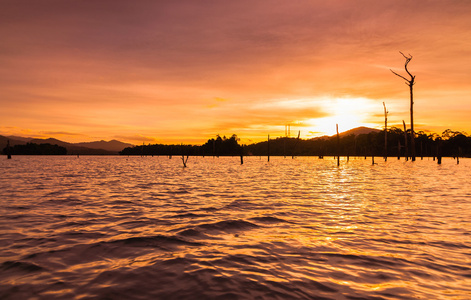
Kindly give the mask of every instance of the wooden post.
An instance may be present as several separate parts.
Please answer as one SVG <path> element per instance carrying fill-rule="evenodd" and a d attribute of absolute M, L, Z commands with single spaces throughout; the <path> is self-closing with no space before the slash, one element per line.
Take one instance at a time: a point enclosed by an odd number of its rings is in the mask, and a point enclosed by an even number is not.
<path fill-rule="evenodd" d="M 386 108 L 384 101 L 383 103 L 385 119 L 385 131 L 384 129 L 385 135 L 384 152 L 384 160 L 387 161 L 388 152 L 387 149 L 387 118 L 388 112 Z"/>
<path fill-rule="evenodd" d="M 288 125 L 285 125 L 285 134 L 283 146 L 283 150 L 284 158 L 286 158 L 286 141 L 288 138 Z"/>
<path fill-rule="evenodd" d="M 437 144 L 437 163 L 440 164 L 441 164 L 442 157 L 441 154 L 441 141 L 439 140 Z"/>
<path fill-rule="evenodd" d="M 9 140 L 7 140 L 7 148 L 6 146 L 7 152 L 7 159 L 11 159 L 11 150 Z"/>
<path fill-rule="evenodd" d="M 403 119 L 404 132 L 405 142 L 405 155 L 404 155 L 406 159 L 406 161 L 408 161 L 409 155 L 408 146 L 408 142 L 406 125 Z"/>
<path fill-rule="evenodd" d="M 267 145 L 267 157 L 269 163 L 270 160 L 270 138 L 268 134 Z"/>
<path fill-rule="evenodd" d="M 243 165 L 243 146 L 241 146 L 241 151 L 240 155 L 241 165 Z"/>
<path fill-rule="evenodd" d="M 215 140 L 213 139 L 212 147 L 213 149 L 212 148 L 213 152 L 213 159 L 215 156 Z"/>
<path fill-rule="evenodd" d="M 184 169 L 186 167 L 187 167 L 186 163 L 187 163 L 189 156 L 187 155 L 185 160 L 185 156 L 182 154 L 181 160 L 182 159 Z"/>
<path fill-rule="evenodd" d="M 420 149 L 421 153 L 421 160 L 423 160 L 423 141 L 422 140 L 420 145 L 421 145 Z"/>
<path fill-rule="evenodd" d="M 337 140 L 337 166 L 341 165 L 340 164 L 339 156 L 340 154 L 340 142 L 339 137 L 338 124 L 336 124 Z"/>
<path fill-rule="evenodd" d="M 298 131 L 298 136 L 292 150 L 292 159 L 294 159 L 294 153 L 298 143 L 299 143 L 300 137 L 300 131 Z"/>
<path fill-rule="evenodd" d="M 398 142 L 398 154 L 397 159 L 400 160 L 401 155 L 400 151 L 401 153 L 401 147 L 402 147 L 399 139 Z"/>
<path fill-rule="evenodd" d="M 357 135 L 355 135 L 354 138 L 354 156 L 357 156 Z"/>

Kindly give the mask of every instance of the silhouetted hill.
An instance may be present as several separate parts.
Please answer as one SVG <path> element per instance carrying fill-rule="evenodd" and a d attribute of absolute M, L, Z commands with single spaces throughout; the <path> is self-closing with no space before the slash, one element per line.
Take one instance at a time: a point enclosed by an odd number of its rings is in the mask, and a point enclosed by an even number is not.
<path fill-rule="evenodd" d="M 2 136 L 0 134 L 0 153 L 7 145 L 8 141 L 10 141 L 10 146 L 12 146 L 12 147 L 16 145 L 22 145 L 26 144 L 26 142 L 8 137 Z"/>
<path fill-rule="evenodd" d="M 352 135 L 352 134 L 356 136 L 363 134 L 367 134 L 372 133 L 370 132 L 377 133 L 381 131 L 382 130 L 361 126 L 363 127 L 359 127 L 348 130 L 344 132 L 340 132 L 339 135 L 341 137 Z M 322 140 L 329 139 L 333 137 L 336 137 L 336 134 L 335 134 L 331 136 L 326 135 L 318 137 L 312 138 L 309 140 Z"/>
<path fill-rule="evenodd" d="M 117 140 L 106 141 L 102 140 L 100 141 L 76 143 L 72 145 L 83 147 L 94 149 L 103 149 L 109 151 L 118 152 L 128 147 L 133 147 L 134 145 L 128 143 L 124 143 Z"/>
<path fill-rule="evenodd" d="M 372 132 L 377 133 L 381 131 L 382 130 L 361 126 L 363 127 L 360 127 L 354 128 L 344 132 L 340 133 L 339 134 L 340 137 L 348 136 L 354 134 L 352 135 L 368 134 Z"/>
<path fill-rule="evenodd" d="M 78 146 L 75 144 L 64 142 L 53 138 L 50 138 L 46 139 L 33 139 L 29 142 L 38 144 L 47 143 L 64 147 L 67 149 L 67 153 L 71 155 L 111 155 L 118 154 L 118 151 L 110 151 L 103 149 L 96 149 L 80 146 Z"/>
<path fill-rule="evenodd" d="M 133 147 L 134 145 L 116 140 L 106 141 L 102 140 L 93 142 L 71 143 L 66 142 L 53 138 L 42 139 L 36 138 L 13 136 L 0 136 L 0 151 L 6 147 L 8 139 L 10 142 L 10 146 L 21 145 L 25 145 L 26 143 L 58 145 L 58 146 L 67 148 L 67 154 L 72 155 L 116 155 L 122 150 L 128 147 Z"/>
<path fill-rule="evenodd" d="M 28 142 L 32 143 L 39 144 L 47 143 L 53 145 L 55 145 L 54 144 L 59 146 L 66 147 L 71 145 L 70 143 L 64 142 L 53 138 L 49 138 L 47 139 L 33 139 Z"/>
<path fill-rule="evenodd" d="M 25 143 L 29 142 L 34 139 L 30 137 L 11 136 L 5 136 L 11 140 L 15 140 L 25 142 Z"/>

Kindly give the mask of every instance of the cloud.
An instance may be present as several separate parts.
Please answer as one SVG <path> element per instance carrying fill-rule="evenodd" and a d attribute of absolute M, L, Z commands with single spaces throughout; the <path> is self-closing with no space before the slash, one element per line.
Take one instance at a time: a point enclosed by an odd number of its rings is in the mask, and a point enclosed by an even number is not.
<path fill-rule="evenodd" d="M 145 142 L 156 143 L 160 142 L 156 138 L 147 136 L 137 135 L 116 135 L 112 137 L 120 140 L 138 142 Z"/>
<path fill-rule="evenodd" d="M 257 130 L 261 130 L 264 135 L 267 131 L 274 130 L 279 130 L 286 125 L 291 124 L 291 126 L 302 127 L 306 126 L 303 122 L 310 119 L 324 117 L 329 114 L 312 104 L 307 100 L 277 100 L 266 103 L 259 103 L 249 106 L 242 105 L 233 102 L 229 104 L 219 107 L 210 111 L 211 115 L 215 116 L 212 125 L 209 129 L 215 132 L 224 129 L 226 132 L 237 133 L 242 136 L 242 133 Z M 217 116 L 221 116 L 219 119 Z"/>
<path fill-rule="evenodd" d="M 59 135 L 66 136 L 79 136 L 83 137 L 85 135 L 81 133 L 68 132 L 60 131 L 41 131 L 40 133 L 44 135 L 51 135 L 55 136 Z"/>

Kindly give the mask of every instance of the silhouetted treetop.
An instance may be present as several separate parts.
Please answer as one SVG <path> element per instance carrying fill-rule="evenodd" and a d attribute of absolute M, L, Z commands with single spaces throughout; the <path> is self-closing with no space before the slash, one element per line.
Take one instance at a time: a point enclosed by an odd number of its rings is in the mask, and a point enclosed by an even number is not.
<path fill-rule="evenodd" d="M 323 156 L 336 155 L 338 150 L 340 156 L 383 156 L 385 140 L 387 138 L 388 156 L 405 156 L 405 135 L 402 129 L 395 127 L 390 127 L 385 138 L 385 130 L 363 134 L 353 134 L 341 136 L 337 145 L 337 136 L 308 139 L 300 139 L 284 137 L 270 139 L 270 156 Z M 179 155 L 222 156 L 254 155 L 267 156 L 267 140 L 242 147 L 239 143 L 239 138 L 235 134 L 228 138 L 218 135 L 200 146 L 190 145 L 145 145 L 126 148 L 119 154 L 126 155 Z M 440 135 L 432 133 L 428 134 L 422 131 L 417 132 L 415 148 L 417 154 L 421 156 L 436 156 L 439 142 L 442 156 L 464 156 L 471 157 L 471 137 L 464 132 L 458 132 L 447 129 Z M 410 128 L 406 131 L 410 133 Z"/>

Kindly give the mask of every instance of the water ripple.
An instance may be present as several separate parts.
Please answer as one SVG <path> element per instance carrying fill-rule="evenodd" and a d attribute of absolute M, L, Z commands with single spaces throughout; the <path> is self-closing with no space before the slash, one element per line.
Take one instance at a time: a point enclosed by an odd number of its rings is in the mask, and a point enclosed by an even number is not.
<path fill-rule="evenodd" d="M 187 168 L 182 168 L 180 160 L 163 157 L 50 157 L 18 156 L 11 160 L 0 161 L 3 174 L 0 178 L 0 281 L 1 299 L 241 299 L 469 299 L 471 295 L 471 198 L 470 159 L 462 159 L 459 166 L 445 158 L 440 166 L 428 159 L 411 162 L 378 159 L 375 166 L 363 158 L 342 159 L 340 168 L 332 158 L 299 157 L 295 159 L 271 158 L 270 164 L 260 157 L 246 157 L 242 166 L 237 158 L 190 157 Z"/>

